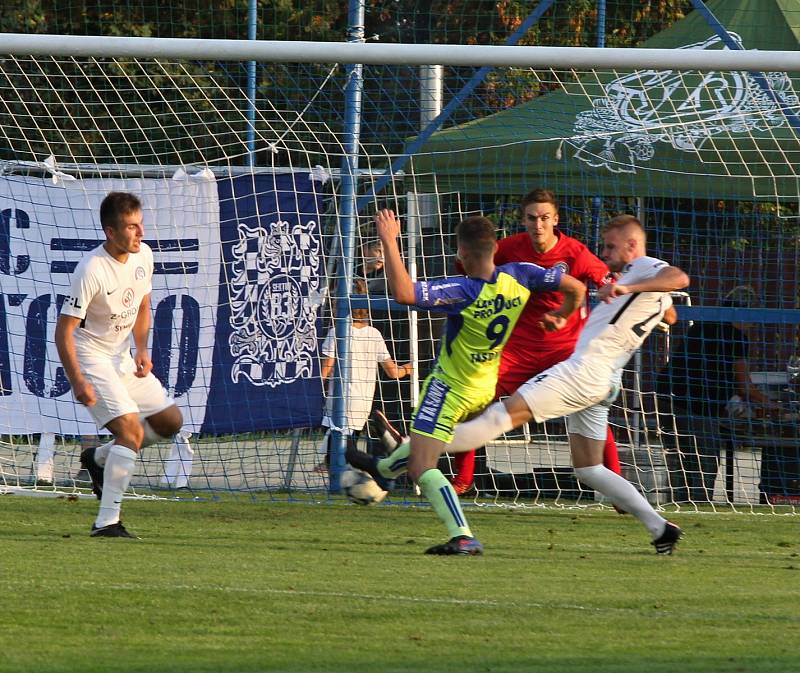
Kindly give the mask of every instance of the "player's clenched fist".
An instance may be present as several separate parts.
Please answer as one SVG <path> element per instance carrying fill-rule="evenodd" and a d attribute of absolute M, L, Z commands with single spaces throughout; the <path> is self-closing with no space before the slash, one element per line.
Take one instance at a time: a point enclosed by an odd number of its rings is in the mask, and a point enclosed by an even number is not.
<path fill-rule="evenodd" d="M 95 405 L 97 400 L 94 388 L 85 378 L 73 384 L 73 395 L 80 403 L 88 407 Z"/>
<path fill-rule="evenodd" d="M 597 291 L 597 298 L 603 302 L 608 303 L 616 297 L 631 293 L 630 290 L 624 285 L 618 284 L 607 284 L 600 287 Z"/>
<path fill-rule="evenodd" d="M 136 377 L 143 378 L 149 374 L 153 365 L 148 353 L 143 353 L 137 352 L 137 353 L 134 359 L 136 369 L 134 373 Z"/>
<path fill-rule="evenodd" d="M 567 319 L 556 311 L 550 311 L 550 312 L 543 314 L 541 319 L 538 324 L 543 329 L 548 332 L 554 332 L 563 328 L 567 323 Z"/>

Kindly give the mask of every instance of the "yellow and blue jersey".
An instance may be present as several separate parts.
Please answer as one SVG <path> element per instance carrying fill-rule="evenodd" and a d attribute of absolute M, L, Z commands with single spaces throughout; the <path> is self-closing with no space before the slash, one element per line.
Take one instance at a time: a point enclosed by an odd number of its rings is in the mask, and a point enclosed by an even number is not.
<path fill-rule="evenodd" d="M 451 387 L 490 390 L 493 396 L 497 379 L 501 352 L 529 297 L 532 292 L 558 290 L 563 271 L 556 267 L 545 269 L 535 264 L 519 262 L 506 264 L 496 268 L 490 281 L 467 277 L 451 277 L 437 280 L 416 282 L 416 307 L 447 313 L 448 317 L 445 331 L 433 375 Z"/>

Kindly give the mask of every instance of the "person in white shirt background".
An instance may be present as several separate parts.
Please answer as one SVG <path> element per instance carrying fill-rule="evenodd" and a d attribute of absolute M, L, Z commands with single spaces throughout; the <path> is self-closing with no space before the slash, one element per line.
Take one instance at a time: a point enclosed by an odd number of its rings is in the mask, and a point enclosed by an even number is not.
<path fill-rule="evenodd" d="M 400 379 L 413 373 L 413 363 L 398 364 L 391 356 L 382 334 L 369 324 L 369 309 L 351 309 L 353 321 L 349 346 L 351 365 L 347 392 L 346 425 L 343 431 L 350 441 L 357 441 L 367 422 L 373 405 L 379 364 L 389 378 Z M 332 416 L 332 403 L 333 381 L 331 377 L 334 369 L 336 354 L 335 329 L 331 328 L 326 335 L 321 348 L 322 357 L 320 371 L 322 381 L 328 383 L 328 394 L 322 425 L 328 429 L 319 448 L 319 453 L 324 455 L 324 462 L 320 462 L 314 469 L 318 472 L 326 472 L 330 463 L 330 429 L 333 425 Z M 359 294 L 366 294 L 366 282 L 358 278 L 354 283 L 354 291 Z"/>

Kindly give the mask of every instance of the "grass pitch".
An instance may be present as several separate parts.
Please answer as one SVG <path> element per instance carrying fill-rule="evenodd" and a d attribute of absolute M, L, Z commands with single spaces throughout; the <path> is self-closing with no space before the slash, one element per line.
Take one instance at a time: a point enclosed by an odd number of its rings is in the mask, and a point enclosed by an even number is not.
<path fill-rule="evenodd" d="M 87 534 L 96 512 L 96 501 L 0 496 L 0 672 L 315 672 L 631 672 L 800 672 L 796 635 L 800 622 L 800 526 L 797 517 L 724 514 L 672 516 L 687 534 L 674 557 L 656 557 L 643 528 L 634 519 L 603 511 L 466 511 L 475 532 L 487 548 L 484 558 L 425 557 L 423 550 L 447 537 L 431 509 L 424 508 L 234 502 L 126 501 L 123 520 L 142 540 L 90 539 Z"/>

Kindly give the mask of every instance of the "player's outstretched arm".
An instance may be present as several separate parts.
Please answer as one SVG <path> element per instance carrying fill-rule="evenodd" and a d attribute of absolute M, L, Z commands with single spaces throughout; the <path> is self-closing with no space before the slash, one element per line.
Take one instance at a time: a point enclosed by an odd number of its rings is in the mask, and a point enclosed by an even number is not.
<path fill-rule="evenodd" d="M 543 315 L 539 325 L 547 331 L 555 331 L 564 327 L 569 317 L 583 304 L 586 292 L 586 288 L 584 284 L 575 278 L 567 274 L 563 274 L 560 281 L 559 290 L 563 295 L 562 305 L 559 308 Z"/>
<path fill-rule="evenodd" d="M 410 362 L 403 364 L 399 364 L 394 360 L 390 358 L 390 359 L 380 362 L 382 368 L 388 377 L 396 379 L 400 379 L 410 375 L 413 373 L 413 364 Z"/>
<path fill-rule="evenodd" d="M 399 303 L 407 305 L 413 305 L 416 299 L 415 294 L 414 284 L 406 269 L 401 256 L 397 239 L 400 232 L 400 223 L 394 212 L 389 209 L 383 209 L 377 213 L 375 218 L 377 233 L 383 245 L 385 271 L 390 290 L 394 299 Z"/>
<path fill-rule="evenodd" d="M 320 376 L 323 381 L 327 380 L 331 374 L 334 368 L 335 362 L 335 358 L 331 357 L 327 357 L 322 360 L 320 368 Z"/>
<path fill-rule="evenodd" d="M 690 282 L 689 276 L 680 268 L 672 266 L 666 266 L 660 270 L 652 277 L 639 282 L 626 285 L 616 283 L 603 286 L 598 290 L 597 297 L 604 302 L 609 302 L 614 298 L 622 295 L 640 292 L 670 292 L 684 289 L 689 286 Z"/>

